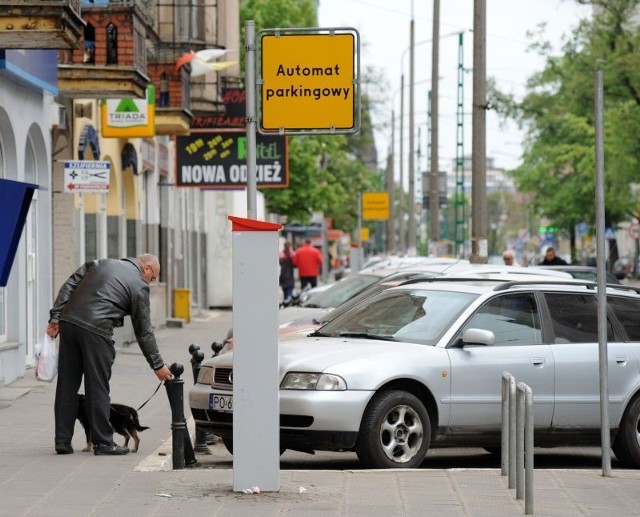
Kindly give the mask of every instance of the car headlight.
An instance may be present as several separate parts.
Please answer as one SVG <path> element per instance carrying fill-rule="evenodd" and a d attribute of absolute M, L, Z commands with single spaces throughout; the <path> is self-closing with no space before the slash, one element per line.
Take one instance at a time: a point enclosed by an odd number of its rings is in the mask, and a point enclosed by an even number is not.
<path fill-rule="evenodd" d="M 332 390 L 339 391 L 347 389 L 346 381 L 338 375 L 321 373 L 290 372 L 285 375 L 280 387 L 281 389 L 296 390 L 311 390 L 328 391 Z"/>
<path fill-rule="evenodd" d="M 198 384 L 204 384 L 211 385 L 212 382 L 213 368 L 209 367 L 201 367 L 198 374 L 197 381 Z"/>

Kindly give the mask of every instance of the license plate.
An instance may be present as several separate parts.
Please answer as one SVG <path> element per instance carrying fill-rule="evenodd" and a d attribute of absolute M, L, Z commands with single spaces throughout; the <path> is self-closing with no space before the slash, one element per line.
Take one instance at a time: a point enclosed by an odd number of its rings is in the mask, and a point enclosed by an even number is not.
<path fill-rule="evenodd" d="M 209 394 L 209 409 L 218 411 L 227 412 L 233 412 L 233 398 L 232 396 L 216 394 Z"/>

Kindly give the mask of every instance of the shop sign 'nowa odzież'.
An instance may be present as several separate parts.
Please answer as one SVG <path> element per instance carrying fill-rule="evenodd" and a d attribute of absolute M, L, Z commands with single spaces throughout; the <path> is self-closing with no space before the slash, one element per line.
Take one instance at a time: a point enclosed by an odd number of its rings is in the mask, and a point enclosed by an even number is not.
<path fill-rule="evenodd" d="M 359 130 L 360 120 L 359 64 L 359 38 L 356 29 L 282 29 L 261 31 L 261 74 L 259 82 L 261 89 L 260 102 L 260 132 L 298 133 L 307 131 L 333 133 L 354 133 Z M 300 31 L 310 32 L 301 35 Z"/>

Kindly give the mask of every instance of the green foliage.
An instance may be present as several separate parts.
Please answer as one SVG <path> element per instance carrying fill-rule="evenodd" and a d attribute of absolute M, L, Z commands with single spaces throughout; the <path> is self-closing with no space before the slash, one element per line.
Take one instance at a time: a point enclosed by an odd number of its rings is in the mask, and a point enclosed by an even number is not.
<path fill-rule="evenodd" d="M 490 86 L 492 103 L 503 116 L 515 119 L 527 132 L 522 165 L 512 172 L 519 191 L 531 193 L 533 206 L 564 233 L 583 220 L 593 224 L 595 217 L 595 138 L 594 119 L 595 71 L 600 68 L 604 73 L 605 175 L 605 193 L 608 224 L 615 224 L 627 218 L 639 202 L 629 185 L 637 181 L 637 172 L 640 168 L 640 140 L 637 135 L 640 124 L 640 62 L 637 57 L 640 46 L 640 32 L 636 24 L 628 22 L 640 13 L 640 0 L 609 0 L 589 2 L 599 6 L 598 16 L 593 20 L 583 21 L 564 44 L 562 56 L 552 56 L 548 43 L 542 42 L 532 47 L 547 59 L 545 69 L 529 78 L 527 95 L 520 102 L 500 92 L 494 85 Z"/>

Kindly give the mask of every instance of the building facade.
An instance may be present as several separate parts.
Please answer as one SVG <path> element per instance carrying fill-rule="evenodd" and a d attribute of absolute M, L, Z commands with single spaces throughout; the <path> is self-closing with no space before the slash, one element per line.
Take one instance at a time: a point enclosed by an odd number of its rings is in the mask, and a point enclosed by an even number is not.
<path fill-rule="evenodd" d="M 177 68 L 176 63 L 184 54 L 208 48 L 233 49 L 237 61 L 240 37 L 238 0 L 197 0 L 189 3 L 166 0 L 71 0 L 58 2 L 54 13 L 45 0 L 36 12 L 32 6 L 11 10 L 11 16 L 33 17 L 40 13 L 59 25 L 56 37 L 33 35 L 17 37 L 0 30 L 0 139 L 0 177 L 38 184 L 6 288 L 0 286 L 0 387 L 23 375 L 33 363 L 34 344 L 42 339 L 52 302 L 65 279 L 85 261 L 103 258 L 119 258 L 147 252 L 157 254 L 161 262 L 160 281 L 151 286 L 153 325 L 161 326 L 174 316 L 174 291 L 188 289 L 193 310 L 209 307 L 211 271 L 228 268 L 215 263 L 219 258 L 207 250 L 210 240 L 206 233 L 226 231 L 206 221 L 218 195 L 224 200 L 228 194 L 175 187 L 175 135 L 189 134 L 194 112 L 204 116 L 224 107 L 219 100 L 223 84 L 239 82 L 239 65 L 192 78 L 189 64 Z M 151 90 L 155 114 L 155 131 L 150 135 L 128 134 L 105 136 L 105 99 L 145 99 Z M 107 193 L 81 192 L 70 188 L 64 165 L 83 160 L 109 163 L 109 185 Z M 129 323 L 115 335 L 117 344 L 135 339 Z M 22 63 L 38 63 L 54 74 L 43 78 Z M 19 44 L 31 44 L 39 48 L 13 48 Z M 10 12 L 0 9 L 0 17 Z"/>

